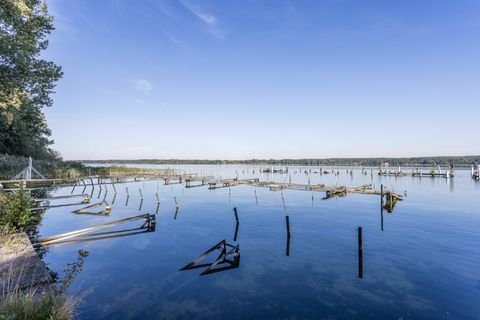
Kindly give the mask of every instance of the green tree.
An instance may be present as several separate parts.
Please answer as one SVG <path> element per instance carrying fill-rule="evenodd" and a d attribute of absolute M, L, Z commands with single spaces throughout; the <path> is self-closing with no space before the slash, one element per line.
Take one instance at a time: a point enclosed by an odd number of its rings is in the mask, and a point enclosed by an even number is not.
<path fill-rule="evenodd" d="M 42 108 L 51 106 L 53 102 L 51 96 L 56 83 L 62 76 L 61 68 L 52 62 L 41 59 L 40 53 L 48 47 L 47 37 L 53 29 L 53 18 L 48 15 L 46 3 L 39 0 L 0 0 L 0 153 L 34 157 L 40 159 L 54 158 L 57 154 L 48 147 L 53 142 L 49 139 L 51 132 L 46 123 Z"/>

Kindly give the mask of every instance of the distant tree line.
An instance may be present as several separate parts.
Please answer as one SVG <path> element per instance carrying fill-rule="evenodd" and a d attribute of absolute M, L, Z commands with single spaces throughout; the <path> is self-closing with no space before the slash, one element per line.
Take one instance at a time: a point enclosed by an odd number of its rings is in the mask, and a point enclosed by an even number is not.
<path fill-rule="evenodd" d="M 31 156 L 36 159 L 50 159 L 58 157 L 57 153 L 48 147 L 54 142 L 50 139 L 51 132 L 47 125 L 42 109 L 52 105 L 51 95 L 56 83 L 62 76 L 61 68 L 57 65 L 40 57 L 41 52 L 47 48 L 49 42 L 46 38 L 54 28 L 53 19 L 48 13 L 45 1 L 37 0 L 0 0 L 0 154 L 23 156 Z"/>
<path fill-rule="evenodd" d="M 480 155 L 476 156 L 446 156 L 424 157 L 396 158 L 337 158 L 315 159 L 259 159 L 237 160 L 210 160 L 194 159 L 190 160 L 174 159 L 148 159 L 126 160 L 81 160 L 85 163 L 111 163 L 120 164 L 124 163 L 133 164 L 164 164 L 168 165 L 179 164 L 236 164 L 263 165 L 277 165 L 288 166 L 297 165 L 320 166 L 362 166 L 377 167 L 386 163 L 390 166 L 409 166 L 428 167 L 440 165 L 441 166 L 470 166 L 471 164 L 480 162 Z"/>

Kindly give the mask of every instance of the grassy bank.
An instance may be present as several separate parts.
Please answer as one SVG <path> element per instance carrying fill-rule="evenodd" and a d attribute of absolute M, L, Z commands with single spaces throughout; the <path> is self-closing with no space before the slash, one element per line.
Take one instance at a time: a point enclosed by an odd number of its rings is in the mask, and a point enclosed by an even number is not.
<path fill-rule="evenodd" d="M 17 288 L 9 291 L 5 290 L 0 297 L 0 320 L 69 320 L 74 318 L 74 311 L 77 304 L 77 300 L 55 291 L 43 292 L 40 293 L 38 288 L 33 286 L 26 290 L 21 290 Z"/>
<path fill-rule="evenodd" d="M 12 193 L 0 193 L 0 279 L 2 284 L 0 294 L 0 320 L 7 320 L 53 319 L 64 320 L 73 319 L 75 306 L 79 301 L 65 295 L 65 287 L 74 280 L 57 282 L 61 285 L 52 282 L 52 278 L 47 270 L 31 246 L 30 241 L 25 234 L 35 234 L 42 219 L 42 213 L 38 211 L 30 211 L 34 204 L 29 193 L 22 191 Z M 34 265 L 34 260 L 44 270 L 45 276 L 41 282 L 34 281 L 35 277 L 39 275 L 38 270 Z M 66 279 L 72 279 L 71 275 Z"/>

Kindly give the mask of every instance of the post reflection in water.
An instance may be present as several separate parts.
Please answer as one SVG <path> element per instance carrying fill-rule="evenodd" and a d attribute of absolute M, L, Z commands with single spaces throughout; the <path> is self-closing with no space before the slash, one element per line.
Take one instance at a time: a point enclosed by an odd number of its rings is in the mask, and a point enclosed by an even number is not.
<path fill-rule="evenodd" d="M 286 249 L 286 256 L 289 256 L 290 254 L 290 243 L 291 237 L 289 236 L 287 236 Z"/>
<path fill-rule="evenodd" d="M 226 240 L 222 240 L 199 256 L 195 258 L 189 263 L 179 270 L 184 271 L 200 268 L 207 268 L 199 274 L 200 276 L 224 271 L 232 269 L 238 268 L 240 263 L 240 252 L 239 245 L 232 245 L 227 243 Z M 210 263 L 199 263 L 213 252 L 217 250 L 220 252 L 216 259 Z"/>
<path fill-rule="evenodd" d="M 238 234 L 239 228 L 239 224 L 237 221 L 236 226 L 233 240 L 236 241 L 237 241 Z"/>
<path fill-rule="evenodd" d="M 38 248 L 60 245 L 101 240 L 122 237 L 148 232 L 154 232 L 156 229 L 156 220 L 155 215 L 144 214 L 138 216 L 127 218 L 117 221 L 107 223 L 89 228 L 77 230 L 62 234 L 41 239 L 36 243 L 33 245 Z M 95 230 L 99 230 L 108 227 L 113 227 L 116 225 L 126 223 L 130 221 L 140 220 L 144 220 L 141 226 L 133 228 L 129 228 L 117 230 L 96 232 Z"/>

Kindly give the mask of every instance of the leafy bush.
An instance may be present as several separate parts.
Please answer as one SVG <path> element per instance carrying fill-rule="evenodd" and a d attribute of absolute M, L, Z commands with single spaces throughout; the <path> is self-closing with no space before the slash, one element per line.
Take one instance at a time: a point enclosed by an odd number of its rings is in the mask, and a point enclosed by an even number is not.
<path fill-rule="evenodd" d="M 9 233 L 24 232 L 28 232 L 36 228 L 41 220 L 41 214 L 42 213 L 30 210 L 34 204 L 28 192 L 24 191 L 17 192 L 5 194 L 0 194 L 0 228 L 5 231 L 5 230 Z"/>

